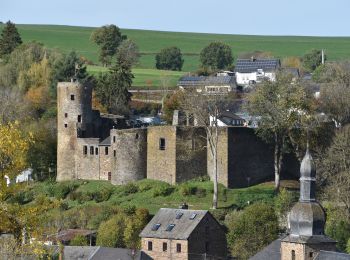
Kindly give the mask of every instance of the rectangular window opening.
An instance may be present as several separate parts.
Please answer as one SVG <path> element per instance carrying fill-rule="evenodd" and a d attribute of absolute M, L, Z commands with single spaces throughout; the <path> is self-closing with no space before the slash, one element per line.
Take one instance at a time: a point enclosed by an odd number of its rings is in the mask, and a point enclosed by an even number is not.
<path fill-rule="evenodd" d="M 111 172 L 108 172 L 108 180 L 111 181 Z"/>
<path fill-rule="evenodd" d="M 166 143 L 165 142 L 165 138 L 160 138 L 159 141 L 159 149 L 161 150 L 165 150 Z"/>
<path fill-rule="evenodd" d="M 152 241 L 148 241 L 148 251 L 152 251 L 153 249 L 153 245 Z"/>
<path fill-rule="evenodd" d="M 78 115 L 78 121 L 80 124 L 81 120 L 81 115 Z"/>
<path fill-rule="evenodd" d="M 90 155 L 93 155 L 94 153 L 94 147 L 92 146 L 90 146 Z"/>
<path fill-rule="evenodd" d="M 165 242 L 163 242 L 163 252 L 166 252 L 167 250 L 167 243 Z"/>
<path fill-rule="evenodd" d="M 153 231 L 157 231 L 161 225 L 161 224 L 158 223 L 153 225 L 151 230 Z"/>
<path fill-rule="evenodd" d="M 71 100 L 75 100 L 75 96 L 73 95 L 70 96 Z"/>
<path fill-rule="evenodd" d="M 68 125 L 66 124 L 64 124 L 64 126 L 66 129 Z"/>
<path fill-rule="evenodd" d="M 175 226 L 175 224 L 169 224 L 166 229 L 166 231 L 170 231 L 168 232 L 172 231 Z"/>
<path fill-rule="evenodd" d="M 105 147 L 105 155 L 108 155 L 108 147 Z"/>
<path fill-rule="evenodd" d="M 68 117 L 68 113 L 66 113 L 64 115 L 66 119 Z"/>
<path fill-rule="evenodd" d="M 88 147 L 87 146 L 83 146 L 83 154 L 86 155 L 87 155 Z"/>
<path fill-rule="evenodd" d="M 95 149 L 95 154 L 98 155 L 99 154 L 99 150 L 97 146 Z"/>
<path fill-rule="evenodd" d="M 113 143 L 117 142 L 116 141 L 116 137 L 114 135 L 113 137 Z"/>
<path fill-rule="evenodd" d="M 176 252 L 179 253 L 181 252 L 181 245 L 182 244 L 178 243 L 176 245 Z"/>
<path fill-rule="evenodd" d="M 114 152 L 114 157 L 116 157 L 116 150 L 112 151 Z"/>

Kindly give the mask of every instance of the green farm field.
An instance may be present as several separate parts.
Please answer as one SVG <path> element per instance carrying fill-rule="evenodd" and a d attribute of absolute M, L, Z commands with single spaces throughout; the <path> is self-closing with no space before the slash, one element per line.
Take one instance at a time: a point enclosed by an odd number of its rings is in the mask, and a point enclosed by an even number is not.
<path fill-rule="evenodd" d="M 184 56 L 184 61 L 183 71 L 187 72 L 196 70 L 199 66 L 199 54 L 202 48 L 213 41 L 221 41 L 229 44 L 232 48 L 235 59 L 240 54 L 257 50 L 271 52 L 275 57 L 282 58 L 289 56 L 301 56 L 306 52 L 314 48 L 319 49 L 325 49 L 328 60 L 339 60 L 350 59 L 350 37 L 316 37 L 294 36 L 261 36 L 218 34 L 170 32 L 127 29 L 122 29 L 122 33 L 127 35 L 131 39 L 135 41 L 139 48 L 142 55 L 139 64 L 135 67 L 138 69 L 150 69 L 153 71 L 147 72 L 145 70 L 135 71 L 135 86 L 140 86 L 145 84 L 144 80 L 149 80 L 145 74 L 151 75 L 155 73 L 155 77 L 150 79 L 156 87 L 160 79 L 154 71 L 155 67 L 155 54 L 165 47 L 176 46 L 180 48 Z M 95 28 L 89 27 L 63 26 L 59 25 L 16 25 L 24 41 L 26 42 L 35 40 L 44 44 L 50 48 L 56 48 L 65 52 L 72 50 L 76 51 L 81 55 L 98 64 L 98 48 L 89 40 L 91 33 Z M 1 30 L 4 25 L 0 25 Z M 139 77 L 138 72 L 142 73 Z"/>

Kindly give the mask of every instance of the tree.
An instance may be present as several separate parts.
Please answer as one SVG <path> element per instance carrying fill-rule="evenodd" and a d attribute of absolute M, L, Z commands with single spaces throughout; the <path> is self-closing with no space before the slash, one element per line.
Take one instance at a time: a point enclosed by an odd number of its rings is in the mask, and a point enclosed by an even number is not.
<path fill-rule="evenodd" d="M 227 223 L 229 228 L 228 239 L 228 244 L 231 250 L 232 255 L 241 259 L 246 259 L 255 254 L 274 240 L 277 239 L 279 231 L 278 220 L 273 208 L 267 204 L 261 203 L 256 203 L 245 208 L 242 214 L 237 215 L 235 218 L 231 218 L 229 223 Z"/>
<path fill-rule="evenodd" d="M 177 47 L 169 47 L 163 49 L 157 54 L 155 58 L 156 60 L 156 68 L 159 69 L 181 71 L 184 61 L 182 58 L 181 50 Z"/>
<path fill-rule="evenodd" d="M 182 102 L 184 98 L 183 95 L 184 95 L 183 91 L 176 91 L 176 92 L 171 94 L 171 95 L 168 94 L 165 99 L 164 103 L 163 112 L 163 118 L 170 124 L 172 123 L 174 110 L 179 110 L 181 107 L 181 102 Z"/>
<path fill-rule="evenodd" d="M 128 104 L 131 99 L 131 93 L 127 90 L 131 87 L 133 75 L 131 71 L 131 67 L 126 63 L 120 60 L 117 60 L 115 65 L 111 67 L 108 73 L 104 74 L 100 74 L 97 81 L 96 90 L 96 96 L 100 99 L 101 103 L 107 107 L 108 112 L 112 113 L 121 114 L 128 114 L 129 110 Z"/>
<path fill-rule="evenodd" d="M 350 125 L 347 125 L 337 131 L 332 143 L 328 150 L 324 159 L 322 160 L 323 168 L 322 176 L 325 180 L 326 185 L 324 188 L 326 194 L 329 200 L 333 202 L 336 205 L 344 205 L 344 207 L 338 207 L 340 208 L 344 208 L 348 219 L 350 219 L 350 151 Z"/>
<path fill-rule="evenodd" d="M 259 136 L 266 141 L 274 144 L 274 159 L 275 187 L 276 191 L 278 191 L 280 183 L 280 177 L 283 155 L 286 151 L 288 138 L 291 130 L 298 127 L 300 121 L 300 117 L 308 113 L 307 101 L 307 97 L 303 87 L 299 82 L 293 82 L 291 75 L 278 74 L 276 80 L 277 81 L 266 81 L 262 84 L 256 87 L 255 91 L 248 94 L 246 107 L 250 115 L 260 117 L 259 126 L 256 131 Z"/>
<path fill-rule="evenodd" d="M 314 49 L 307 53 L 305 54 L 302 59 L 304 69 L 309 72 L 313 72 L 322 62 L 322 52 L 323 51 Z M 325 59 L 326 61 L 326 56 Z"/>
<path fill-rule="evenodd" d="M 130 67 L 131 67 L 137 64 L 139 60 L 140 56 L 139 49 L 137 45 L 132 40 L 128 39 L 127 39 L 123 41 L 122 41 L 117 50 L 117 52 L 116 57 L 119 62 L 125 64 L 125 66 Z"/>
<path fill-rule="evenodd" d="M 119 214 L 115 216 L 111 218 L 111 219 L 101 223 L 99 227 L 98 232 L 96 243 L 96 245 L 100 246 L 109 247 L 123 247 L 125 246 L 124 242 L 124 238 L 125 222 L 126 217 L 124 214 L 118 213 Z"/>
<path fill-rule="evenodd" d="M 319 82 L 322 82 L 320 97 L 320 106 L 323 112 L 324 112 L 334 121 L 336 126 L 341 126 L 350 123 L 350 62 L 344 62 L 343 63 L 331 64 L 326 64 L 322 70 L 319 77 Z"/>
<path fill-rule="evenodd" d="M 220 111 L 222 111 L 229 102 L 230 100 L 230 96 L 214 95 L 205 95 L 195 90 L 191 91 L 188 90 L 183 96 L 183 99 L 181 103 L 181 108 L 187 115 L 189 117 L 191 116 L 196 125 L 204 128 L 206 133 L 206 138 L 208 143 L 208 147 L 210 154 L 210 159 L 212 163 L 212 171 L 211 178 L 213 181 L 213 204 L 212 208 L 216 209 L 218 205 L 218 161 L 217 161 L 219 134 L 218 118 Z"/>
<path fill-rule="evenodd" d="M 77 235 L 71 240 L 69 245 L 72 246 L 87 246 L 89 245 L 88 241 L 86 237 L 82 235 Z"/>
<path fill-rule="evenodd" d="M 55 97 L 57 93 L 56 88 L 58 82 L 69 81 L 74 78 L 84 83 L 93 79 L 89 76 L 86 70 L 86 67 L 73 50 L 70 53 L 63 55 L 59 58 L 54 60 L 52 67 L 52 74 L 51 79 L 50 94 Z"/>
<path fill-rule="evenodd" d="M 0 57 L 2 57 L 11 53 L 15 48 L 21 44 L 22 44 L 22 41 L 20 35 L 17 30 L 15 24 L 10 21 L 8 21 L 1 34 L 0 43 Z"/>
<path fill-rule="evenodd" d="M 204 67 L 208 67 L 212 70 L 219 70 L 224 69 L 229 66 L 233 63 L 233 58 L 231 48 L 230 46 L 224 43 L 220 42 L 213 42 L 201 50 L 200 55 L 200 60 L 203 68 Z"/>
<path fill-rule="evenodd" d="M 126 36 L 121 34 L 120 30 L 117 26 L 112 24 L 112 25 L 103 26 L 93 31 L 91 35 L 90 39 L 100 47 L 100 53 L 99 58 L 101 63 L 105 66 L 110 65 L 113 56 L 117 53 L 117 49 L 121 42 L 125 39 L 126 39 Z"/>
<path fill-rule="evenodd" d="M 285 67 L 289 67 L 301 69 L 302 66 L 301 61 L 299 57 L 291 56 L 289 57 L 287 57 L 282 60 L 282 66 Z"/>

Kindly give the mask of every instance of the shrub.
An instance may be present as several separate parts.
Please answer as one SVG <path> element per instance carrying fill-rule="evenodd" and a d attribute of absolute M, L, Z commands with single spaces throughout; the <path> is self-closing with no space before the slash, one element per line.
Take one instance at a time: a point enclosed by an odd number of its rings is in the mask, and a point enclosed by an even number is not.
<path fill-rule="evenodd" d="M 203 198 L 206 197 L 206 189 L 202 188 L 197 188 L 196 192 L 196 196 L 199 198 Z"/>
<path fill-rule="evenodd" d="M 138 184 L 138 189 L 141 193 L 142 192 L 152 189 L 152 184 L 146 182 L 142 182 Z"/>
<path fill-rule="evenodd" d="M 21 191 L 17 192 L 10 197 L 9 202 L 13 203 L 17 203 L 22 205 L 30 202 L 33 201 L 34 197 L 34 195 L 32 191 Z"/>
<path fill-rule="evenodd" d="M 89 245 L 88 241 L 86 237 L 82 235 L 77 235 L 70 241 L 69 245 L 72 246 L 87 246 Z"/>
<path fill-rule="evenodd" d="M 153 190 L 153 197 L 162 196 L 167 196 L 171 194 L 173 192 L 174 188 L 169 185 L 161 185 L 157 187 Z"/>
<path fill-rule="evenodd" d="M 71 182 L 69 183 L 60 183 L 55 186 L 53 190 L 53 196 L 57 198 L 58 199 L 64 199 L 70 192 L 74 191 L 74 190 L 77 186 L 77 184 Z"/>
<path fill-rule="evenodd" d="M 194 195 L 196 193 L 197 189 L 197 188 L 191 185 L 187 184 L 184 184 L 179 187 L 179 193 L 184 196 Z"/>
<path fill-rule="evenodd" d="M 112 189 L 105 188 L 98 192 L 94 193 L 93 194 L 93 198 L 97 203 L 101 202 L 106 201 L 109 199 L 113 192 Z"/>
<path fill-rule="evenodd" d="M 129 182 L 131 183 L 126 184 L 123 189 L 123 194 L 126 195 L 133 194 L 138 192 L 138 187 L 135 183 Z"/>
<path fill-rule="evenodd" d="M 123 212 L 127 215 L 133 215 L 135 213 L 136 209 L 137 208 L 133 205 L 126 205 L 124 206 L 123 207 Z"/>

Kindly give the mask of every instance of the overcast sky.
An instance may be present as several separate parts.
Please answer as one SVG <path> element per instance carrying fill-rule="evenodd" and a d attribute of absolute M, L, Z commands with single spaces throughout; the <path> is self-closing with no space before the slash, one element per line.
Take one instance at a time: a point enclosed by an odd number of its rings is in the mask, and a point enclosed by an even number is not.
<path fill-rule="evenodd" d="M 0 22 L 10 20 L 19 24 L 55 24 L 89 26 L 99 26 L 107 24 L 115 24 L 122 28 L 126 28 L 173 31 L 263 35 L 350 36 L 350 0 L 224 0 L 220 1 L 204 0 L 92 0 L 0 0 Z"/>

